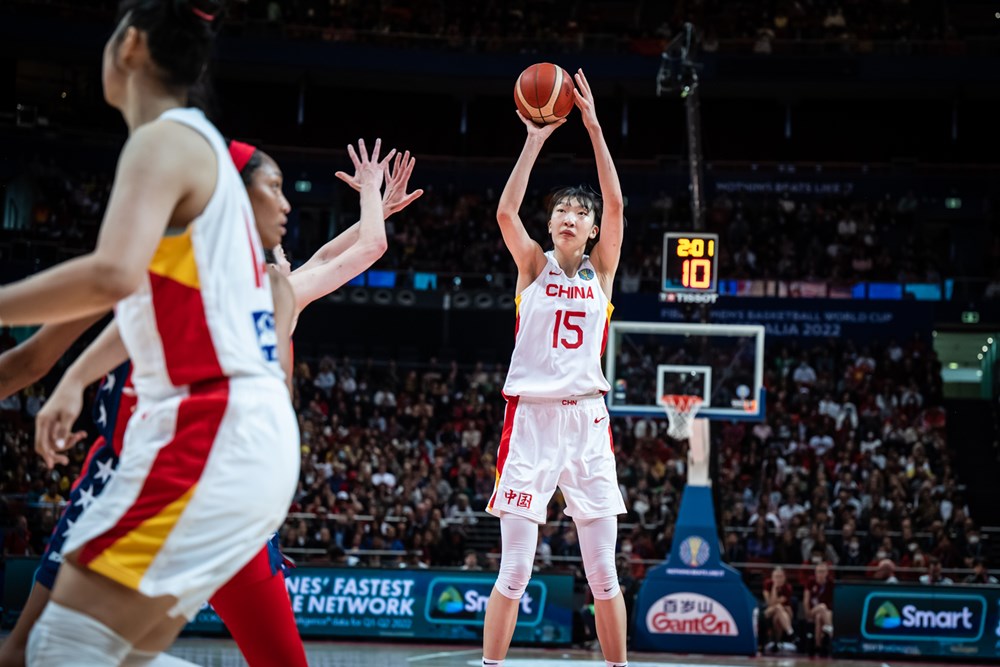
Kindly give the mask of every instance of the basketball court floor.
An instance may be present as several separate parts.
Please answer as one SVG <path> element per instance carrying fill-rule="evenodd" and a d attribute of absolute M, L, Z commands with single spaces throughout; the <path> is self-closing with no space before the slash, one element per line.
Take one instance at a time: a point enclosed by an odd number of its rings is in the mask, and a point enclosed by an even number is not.
<path fill-rule="evenodd" d="M 481 663 L 481 649 L 477 647 L 450 645 L 376 644 L 310 641 L 306 643 L 310 667 L 478 667 Z M 822 658 L 810 659 L 804 656 L 729 657 L 717 656 L 638 653 L 629 656 L 631 667 L 806 667 L 897 667 L 894 661 L 862 661 Z M 504 667 L 592 667 L 605 665 L 599 652 L 574 649 L 523 649 L 513 648 L 509 654 Z M 246 664 L 232 640 L 183 638 L 177 641 L 170 652 L 179 657 L 206 667 L 241 667 Z M 930 667 L 933 663 L 920 662 L 921 667 Z M 897 663 L 903 665 L 915 663 Z"/>

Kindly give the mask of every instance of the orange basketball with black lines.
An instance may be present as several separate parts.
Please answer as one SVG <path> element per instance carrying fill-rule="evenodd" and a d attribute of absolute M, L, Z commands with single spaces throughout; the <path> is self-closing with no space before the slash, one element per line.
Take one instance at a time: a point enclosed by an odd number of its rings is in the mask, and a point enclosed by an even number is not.
<path fill-rule="evenodd" d="M 525 117 L 539 124 L 549 124 L 567 116 L 574 106 L 574 88 L 573 79 L 567 71 L 557 65 L 549 63 L 539 63 L 530 66 L 521 73 L 515 85 L 514 98 L 519 112 Z"/>

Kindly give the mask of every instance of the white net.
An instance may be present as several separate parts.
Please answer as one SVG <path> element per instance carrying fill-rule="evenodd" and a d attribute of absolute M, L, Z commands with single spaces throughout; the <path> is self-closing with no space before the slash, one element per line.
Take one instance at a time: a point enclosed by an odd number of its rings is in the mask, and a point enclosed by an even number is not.
<path fill-rule="evenodd" d="M 688 395 L 667 395 L 662 397 L 662 403 L 669 420 L 668 436 L 677 440 L 687 440 L 691 438 L 693 421 L 703 401 L 700 397 Z"/>

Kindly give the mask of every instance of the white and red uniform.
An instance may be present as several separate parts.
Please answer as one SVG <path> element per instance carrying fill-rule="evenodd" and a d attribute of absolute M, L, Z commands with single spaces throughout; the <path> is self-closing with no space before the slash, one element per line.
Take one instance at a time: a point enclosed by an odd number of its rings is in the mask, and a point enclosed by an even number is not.
<path fill-rule="evenodd" d="M 78 551 L 78 563 L 150 597 L 171 595 L 180 599 L 172 614 L 193 617 L 205 600 L 255 556 L 284 519 L 297 482 L 299 462 L 297 424 L 278 360 L 272 295 L 249 199 L 221 135 L 199 110 L 174 108 L 159 118 L 188 126 L 203 135 L 215 152 L 218 166 L 216 188 L 204 211 L 180 233 L 163 237 L 139 289 L 116 306 L 116 320 L 133 365 L 132 379 L 139 403 L 127 430 L 120 464 L 113 481 L 72 529 L 63 553 Z"/>
<path fill-rule="evenodd" d="M 546 253 L 546 265 L 536 279 L 516 297 L 517 317 L 514 351 L 503 392 L 508 401 L 497 461 L 497 481 L 486 511 L 498 516 L 507 513 L 521 515 L 539 523 L 545 522 L 547 504 L 558 485 L 567 504 L 566 514 L 576 519 L 592 519 L 625 513 L 625 506 L 617 482 L 609 415 L 602 395 L 610 388 L 599 363 L 607 340 L 608 324 L 613 307 L 601 288 L 591 261 L 586 256 L 575 276 L 568 277 L 550 253 Z"/>

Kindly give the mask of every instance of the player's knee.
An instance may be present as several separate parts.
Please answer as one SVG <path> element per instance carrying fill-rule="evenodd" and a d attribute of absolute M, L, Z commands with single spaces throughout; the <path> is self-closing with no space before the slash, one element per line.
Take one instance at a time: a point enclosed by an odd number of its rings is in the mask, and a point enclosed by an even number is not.
<path fill-rule="evenodd" d="M 70 664 L 89 667 L 117 666 L 130 650 L 130 644 L 111 629 L 86 614 L 49 602 L 31 631 L 27 646 L 27 664 L 37 667 L 56 667 Z"/>
<path fill-rule="evenodd" d="M 504 553 L 495 587 L 504 596 L 513 599 L 519 600 L 523 594 L 530 580 L 532 572 L 532 561 L 523 558 L 509 557 Z"/>
<path fill-rule="evenodd" d="M 587 567 L 587 577 L 593 596 L 597 600 L 605 600 L 614 598 L 618 595 L 620 588 L 614 559 L 602 558 Z"/>

